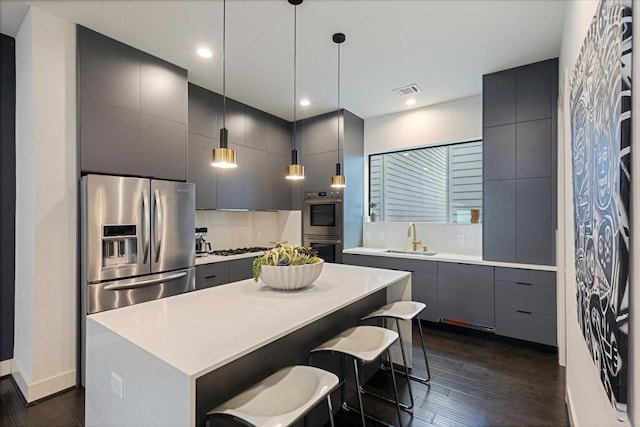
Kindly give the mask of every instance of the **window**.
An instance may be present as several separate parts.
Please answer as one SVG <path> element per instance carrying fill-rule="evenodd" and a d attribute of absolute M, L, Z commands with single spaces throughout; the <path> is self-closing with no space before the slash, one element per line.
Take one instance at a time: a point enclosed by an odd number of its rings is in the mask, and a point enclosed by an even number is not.
<path fill-rule="evenodd" d="M 482 212 L 482 140 L 441 146 L 431 147 L 395 152 L 369 155 L 369 202 L 376 205 L 372 210 L 380 221 L 395 222 L 435 222 L 470 223 L 473 211 Z"/>

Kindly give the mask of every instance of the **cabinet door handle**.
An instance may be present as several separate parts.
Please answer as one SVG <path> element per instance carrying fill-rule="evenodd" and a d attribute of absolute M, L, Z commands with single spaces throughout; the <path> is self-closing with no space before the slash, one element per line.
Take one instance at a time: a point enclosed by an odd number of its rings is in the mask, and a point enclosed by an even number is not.
<path fill-rule="evenodd" d="M 213 275 L 209 276 L 205 276 L 205 279 L 211 279 L 216 277 L 216 275 Z"/>
<path fill-rule="evenodd" d="M 532 284 L 531 283 L 521 282 L 516 282 L 516 284 L 526 286 L 532 286 Z"/>
<path fill-rule="evenodd" d="M 515 310 L 519 313 L 525 314 L 532 315 L 532 312 L 528 311 L 519 310 Z"/>

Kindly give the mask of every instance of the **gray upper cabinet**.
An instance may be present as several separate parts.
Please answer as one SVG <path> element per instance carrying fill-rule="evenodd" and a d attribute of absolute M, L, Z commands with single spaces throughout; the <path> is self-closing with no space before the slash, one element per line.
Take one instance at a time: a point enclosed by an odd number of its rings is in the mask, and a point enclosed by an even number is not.
<path fill-rule="evenodd" d="M 299 141 L 304 148 L 304 154 L 309 155 L 338 150 L 338 125 L 339 125 L 337 112 L 332 112 L 301 121 L 297 124 Z M 342 144 L 339 148 L 342 149 Z"/>
<path fill-rule="evenodd" d="M 119 174 L 131 174 L 131 171 L 140 171 L 141 148 L 140 144 L 141 122 L 141 113 L 113 106 L 108 104 L 87 99 L 83 99 L 80 104 L 80 158 L 82 170 L 87 172 Z"/>
<path fill-rule="evenodd" d="M 287 210 L 291 209 L 292 195 L 291 183 L 285 177 L 286 166 L 290 163 L 290 157 L 283 156 L 277 155 L 279 154 L 268 153 L 269 175 L 268 179 L 269 195 L 269 204 L 268 209 L 277 210 Z"/>
<path fill-rule="evenodd" d="M 515 123 L 516 115 L 516 74 L 514 70 L 507 70 L 483 76 L 483 126 L 487 127 Z"/>
<path fill-rule="evenodd" d="M 188 90 L 189 118 L 189 159 L 188 180 L 196 184 L 196 207 L 200 209 L 249 209 L 256 210 L 279 209 L 291 209 L 291 186 L 285 179 L 285 166 L 289 164 L 291 138 L 289 122 L 243 104 L 228 98 L 226 102 L 226 125 L 229 137 L 229 147 L 237 151 L 238 168 L 226 170 L 211 168 L 211 149 L 219 146 L 219 130 L 223 125 L 222 96 L 190 83 Z"/>
<path fill-rule="evenodd" d="M 515 160 L 516 156 L 516 148 L 514 142 L 516 135 L 516 124 L 505 125 L 487 128 L 484 130 L 483 141 L 483 180 L 510 179 L 515 178 L 516 172 L 516 164 Z"/>
<path fill-rule="evenodd" d="M 81 26 L 77 27 L 78 37 L 79 95 L 84 98 L 139 112 L 141 84 L 140 73 L 141 64 L 139 51 L 105 36 Z"/>
<path fill-rule="evenodd" d="M 516 180 L 499 180 L 497 181 L 488 181 L 484 182 L 483 197 L 484 214 L 483 221 L 483 258 L 487 260 L 516 262 Z"/>
<path fill-rule="evenodd" d="M 551 142 L 552 132 L 551 119 L 543 119 L 519 123 L 517 125 L 515 149 L 516 153 L 516 172 L 517 178 L 548 177 L 552 174 L 552 146 Z"/>
<path fill-rule="evenodd" d="M 557 58 L 484 76 L 483 89 L 484 126 L 483 131 L 483 191 L 484 195 L 483 230 L 483 257 L 488 260 L 537 264 L 554 264 L 555 243 L 554 236 L 556 208 L 554 187 L 553 183 L 557 168 L 555 155 L 557 86 L 554 82 L 557 78 Z M 540 182 L 535 179 L 544 179 L 544 184 Z"/>
<path fill-rule="evenodd" d="M 329 188 L 331 183 L 331 178 L 335 173 L 335 165 L 338 161 L 338 156 L 342 157 L 342 152 L 338 153 L 337 151 L 330 151 L 326 152 L 308 155 L 303 156 L 303 164 L 305 168 L 305 179 L 304 181 L 306 189 L 320 190 Z"/>
<path fill-rule="evenodd" d="M 440 319 L 461 322 L 483 327 L 493 328 L 495 324 L 494 319 L 494 268 L 489 266 L 471 265 L 440 262 L 438 266 L 438 315 Z"/>
<path fill-rule="evenodd" d="M 516 209 L 518 213 L 516 239 L 516 261 L 521 263 L 540 264 L 555 264 L 553 247 L 554 235 L 552 228 L 552 209 L 550 197 L 551 189 L 551 178 L 533 178 L 517 180 L 516 199 Z"/>
<path fill-rule="evenodd" d="M 216 200 L 217 194 L 217 169 L 211 166 L 212 149 L 218 145 L 218 140 L 193 133 L 189 133 L 188 140 L 188 172 L 189 182 L 195 183 L 195 191 L 196 209 L 215 209 L 217 206 Z"/>
<path fill-rule="evenodd" d="M 184 124 L 187 124 L 187 75 L 186 70 L 152 56 L 148 55 L 141 55 L 140 79 L 141 83 L 140 101 L 142 113 Z"/>
<path fill-rule="evenodd" d="M 552 117 L 553 102 L 552 81 L 558 77 L 557 70 L 554 74 L 555 65 L 553 60 L 549 60 L 535 63 L 522 67 L 516 68 L 516 121 L 520 122 Z"/>
<path fill-rule="evenodd" d="M 189 133 L 193 133 L 212 138 L 218 139 L 221 126 L 221 96 L 196 85 L 189 83 L 188 88 L 188 129 Z"/>
<path fill-rule="evenodd" d="M 187 157 L 187 71 L 86 28 L 78 26 L 78 83 L 79 89 L 78 116 L 80 135 L 81 171 L 88 172 L 144 176 L 182 181 L 186 179 Z"/>

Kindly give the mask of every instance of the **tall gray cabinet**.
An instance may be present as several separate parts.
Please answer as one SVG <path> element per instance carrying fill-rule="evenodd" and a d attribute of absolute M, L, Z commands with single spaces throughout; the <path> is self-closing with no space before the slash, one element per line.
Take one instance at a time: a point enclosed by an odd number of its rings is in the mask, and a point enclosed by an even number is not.
<path fill-rule="evenodd" d="M 223 124 L 222 96 L 193 84 L 188 85 L 189 123 L 188 146 L 188 181 L 196 184 L 196 209 L 253 209 L 257 210 L 280 209 L 291 209 L 291 185 L 285 178 L 285 168 L 290 162 L 291 138 L 289 122 L 228 98 L 226 102 L 226 126 L 228 130 L 229 146 L 237 151 L 238 169 L 217 170 L 211 166 L 212 149 L 219 146 L 219 131 Z"/>
<path fill-rule="evenodd" d="M 343 203 L 344 233 L 343 239 L 345 248 L 357 247 L 362 245 L 362 220 L 364 213 L 364 179 L 364 120 L 347 110 L 343 109 L 302 120 L 297 123 L 297 147 L 301 155 L 301 162 L 305 168 L 305 179 L 298 183 L 294 184 L 294 209 L 303 209 L 303 191 L 330 191 L 331 176 L 335 174 L 336 163 L 340 161 L 342 165 L 342 171 L 347 181 L 347 185 L 344 191 Z M 339 120 L 339 114 L 342 114 L 342 120 Z"/>
<path fill-rule="evenodd" d="M 77 26 L 77 57 L 78 77 L 77 81 L 80 164 L 83 172 L 144 176 L 186 181 L 187 151 L 187 71 L 181 68 L 84 27 Z"/>
<path fill-rule="evenodd" d="M 483 76 L 483 193 L 485 209 L 483 219 L 483 258 L 488 260 L 536 264 L 555 264 L 556 198 L 557 166 L 557 98 L 558 62 L 556 58 Z"/>

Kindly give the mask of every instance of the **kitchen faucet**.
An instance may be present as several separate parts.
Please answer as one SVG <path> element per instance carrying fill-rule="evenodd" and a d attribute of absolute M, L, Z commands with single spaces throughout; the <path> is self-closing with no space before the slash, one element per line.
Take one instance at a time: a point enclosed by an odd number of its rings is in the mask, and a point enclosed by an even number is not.
<path fill-rule="evenodd" d="M 407 233 L 407 237 L 412 237 L 412 247 L 414 252 L 417 251 L 417 248 L 421 241 L 418 241 L 416 235 L 416 228 L 414 223 L 413 222 L 409 224 L 409 227 Z"/>

